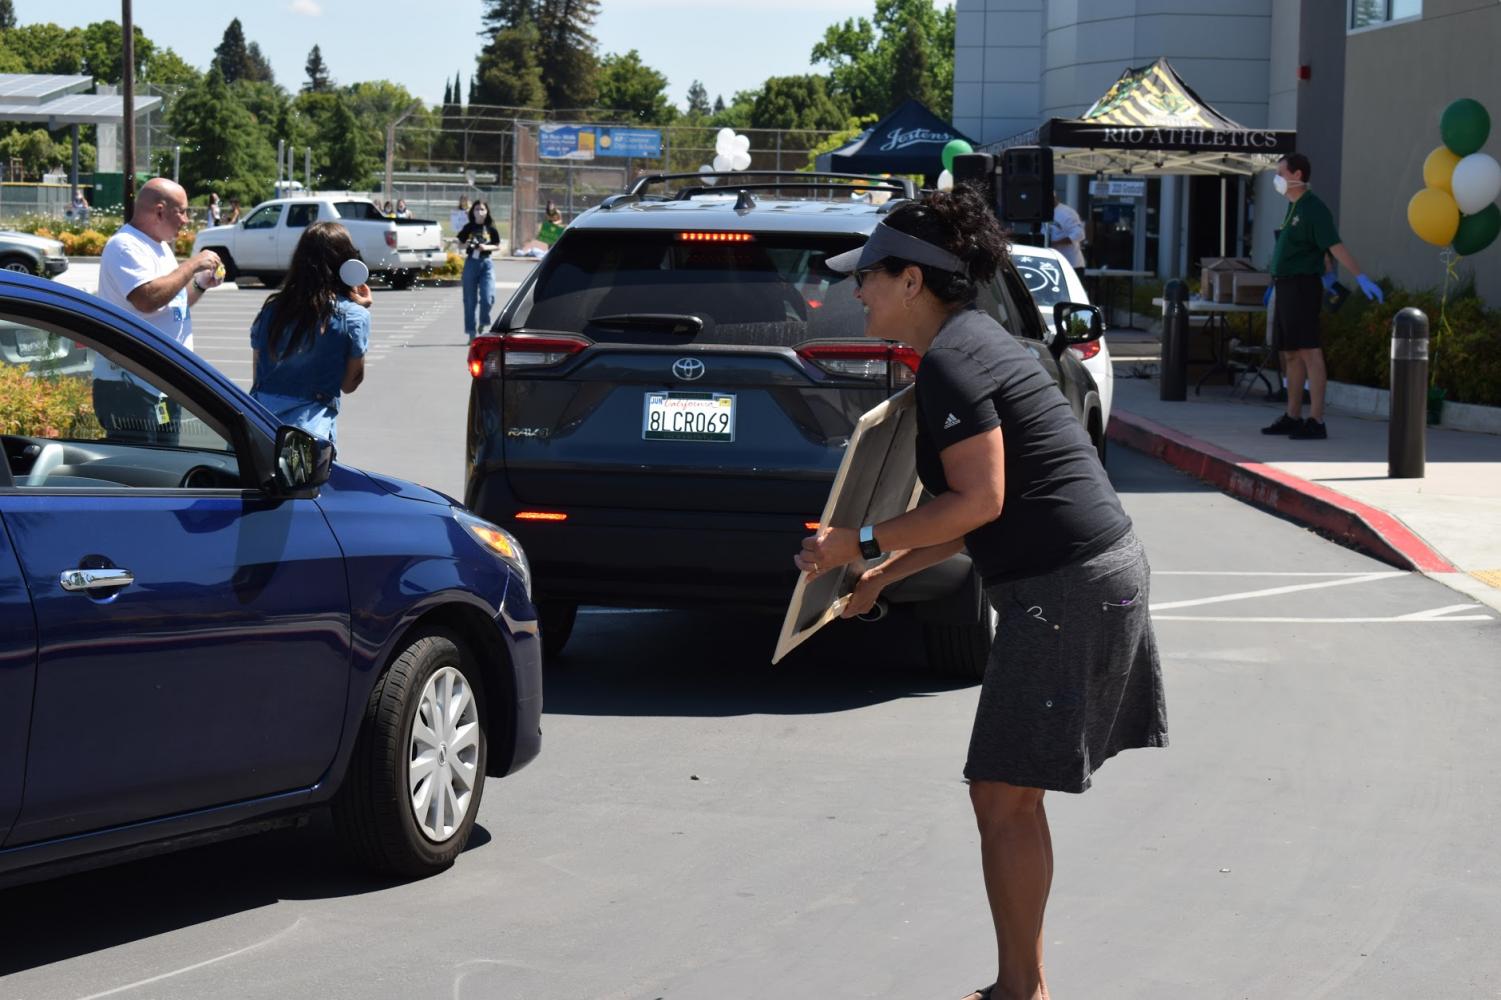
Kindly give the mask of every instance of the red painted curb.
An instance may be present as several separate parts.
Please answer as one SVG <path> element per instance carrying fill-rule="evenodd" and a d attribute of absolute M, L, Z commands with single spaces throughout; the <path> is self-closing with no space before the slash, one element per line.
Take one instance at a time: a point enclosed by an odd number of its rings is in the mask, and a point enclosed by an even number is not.
<path fill-rule="evenodd" d="M 1364 552 L 1403 570 L 1430 572 L 1458 572 L 1457 568 L 1432 548 L 1396 517 L 1318 484 L 1226 450 L 1119 408 L 1112 410 L 1107 437 L 1135 450 L 1140 451 L 1190 474 L 1228 494 L 1323 532 L 1339 543 Z"/>

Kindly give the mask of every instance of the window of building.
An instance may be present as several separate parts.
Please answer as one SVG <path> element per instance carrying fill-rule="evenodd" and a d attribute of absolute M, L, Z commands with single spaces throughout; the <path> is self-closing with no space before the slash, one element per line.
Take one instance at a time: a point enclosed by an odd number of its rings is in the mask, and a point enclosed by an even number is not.
<path fill-rule="evenodd" d="M 1349 26 L 1351 30 L 1375 26 L 1388 22 L 1419 17 L 1422 13 L 1422 0 L 1351 0 Z"/>

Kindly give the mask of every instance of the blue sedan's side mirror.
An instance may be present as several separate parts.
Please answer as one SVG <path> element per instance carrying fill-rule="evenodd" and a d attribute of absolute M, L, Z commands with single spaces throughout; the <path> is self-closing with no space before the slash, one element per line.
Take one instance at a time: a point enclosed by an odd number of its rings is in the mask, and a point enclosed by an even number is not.
<path fill-rule="evenodd" d="M 275 471 L 273 479 L 276 493 L 291 494 L 316 489 L 328 481 L 334 456 L 334 445 L 295 426 L 283 425 L 277 431 L 275 445 Z"/>

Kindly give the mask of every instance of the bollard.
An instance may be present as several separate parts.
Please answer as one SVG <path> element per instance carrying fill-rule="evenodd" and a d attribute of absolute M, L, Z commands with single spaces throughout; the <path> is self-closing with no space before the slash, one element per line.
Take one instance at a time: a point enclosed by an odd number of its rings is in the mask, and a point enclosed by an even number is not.
<path fill-rule="evenodd" d="M 1185 304 L 1189 292 L 1184 281 L 1173 279 L 1165 285 L 1163 293 L 1164 302 L 1160 373 L 1160 399 L 1166 401 L 1185 401 L 1187 392 L 1188 346 L 1189 319 Z"/>
<path fill-rule="evenodd" d="M 1389 453 L 1388 478 L 1423 478 L 1425 462 L 1429 331 L 1428 317 L 1420 310 L 1408 307 L 1397 313 L 1392 324 L 1390 378 Z"/>

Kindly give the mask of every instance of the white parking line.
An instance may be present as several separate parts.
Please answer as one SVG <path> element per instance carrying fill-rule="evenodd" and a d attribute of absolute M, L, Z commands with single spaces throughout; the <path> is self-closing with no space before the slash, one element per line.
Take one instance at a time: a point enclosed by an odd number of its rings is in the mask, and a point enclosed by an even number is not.
<path fill-rule="evenodd" d="M 1251 599 L 1259 597 L 1272 596 L 1303 591 L 1328 588 L 1395 578 L 1408 575 L 1400 570 L 1363 574 L 1351 577 L 1339 577 L 1312 582 L 1238 593 L 1150 605 L 1155 618 L 1158 611 Z"/>

